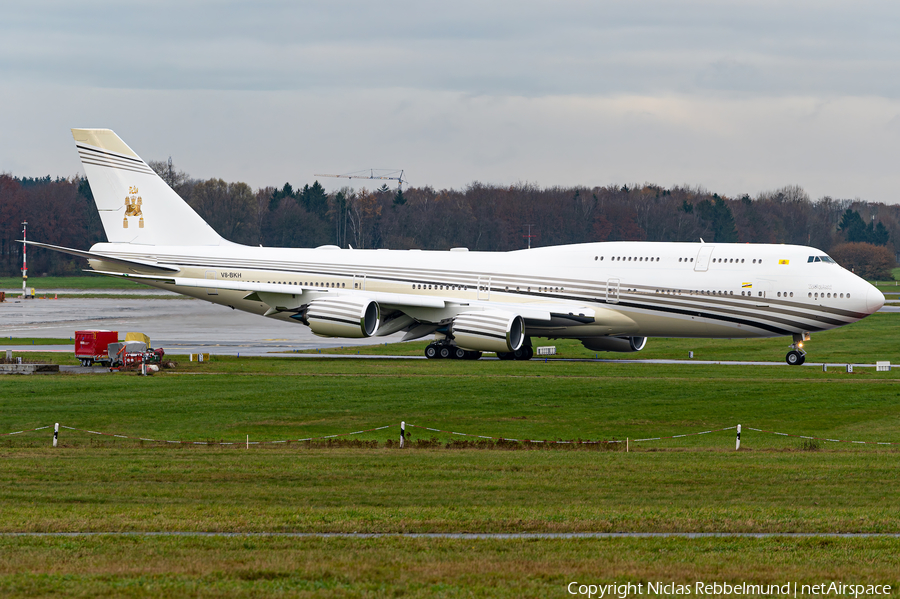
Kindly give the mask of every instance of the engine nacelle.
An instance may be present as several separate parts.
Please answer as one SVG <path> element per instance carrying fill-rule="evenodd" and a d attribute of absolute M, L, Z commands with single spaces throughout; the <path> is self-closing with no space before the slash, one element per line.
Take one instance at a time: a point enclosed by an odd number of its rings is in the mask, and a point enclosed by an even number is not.
<path fill-rule="evenodd" d="M 581 339 L 581 341 L 585 348 L 596 351 L 631 352 L 640 351 L 646 346 L 647 337 L 594 337 Z"/>
<path fill-rule="evenodd" d="M 524 319 L 519 315 L 510 312 L 500 311 L 474 311 L 462 313 L 456 316 L 452 323 L 450 330 L 457 345 L 462 348 L 477 351 L 510 352 L 517 350 L 522 346 L 525 337 L 524 326 Z"/>
<path fill-rule="evenodd" d="M 377 303 L 372 299 L 344 296 L 339 296 L 332 298 L 325 298 L 313 300 L 308 306 L 305 316 L 311 330 L 315 335 L 330 337 L 363 338 L 372 336 L 378 329 L 380 322 L 380 309 Z"/>

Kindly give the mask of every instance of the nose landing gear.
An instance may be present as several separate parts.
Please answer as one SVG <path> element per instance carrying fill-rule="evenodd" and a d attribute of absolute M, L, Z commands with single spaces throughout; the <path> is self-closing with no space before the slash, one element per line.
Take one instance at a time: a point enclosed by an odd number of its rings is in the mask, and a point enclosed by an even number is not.
<path fill-rule="evenodd" d="M 794 343 L 790 346 L 792 350 L 787 353 L 785 360 L 788 365 L 802 365 L 805 361 L 806 353 L 803 349 L 803 342 L 809 340 L 810 336 L 808 332 L 805 332 L 801 334 L 794 334 L 793 339 Z"/>
<path fill-rule="evenodd" d="M 793 350 L 788 352 L 786 356 L 786 361 L 788 365 L 802 365 L 805 361 L 806 353 L 798 350 Z"/>

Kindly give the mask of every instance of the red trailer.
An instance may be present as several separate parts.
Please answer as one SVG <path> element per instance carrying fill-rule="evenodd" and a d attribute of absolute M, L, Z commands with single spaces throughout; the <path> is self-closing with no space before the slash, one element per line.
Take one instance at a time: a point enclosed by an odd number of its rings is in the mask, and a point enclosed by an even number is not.
<path fill-rule="evenodd" d="M 91 366 L 96 361 L 108 367 L 110 361 L 108 354 L 108 344 L 118 342 L 118 331 L 96 330 L 89 330 L 87 331 L 76 331 L 75 336 L 75 357 L 78 358 L 83 366 Z"/>

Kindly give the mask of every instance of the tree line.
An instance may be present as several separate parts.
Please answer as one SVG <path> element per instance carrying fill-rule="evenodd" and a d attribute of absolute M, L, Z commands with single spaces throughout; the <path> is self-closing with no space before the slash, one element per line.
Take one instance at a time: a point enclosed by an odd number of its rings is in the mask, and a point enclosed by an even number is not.
<path fill-rule="evenodd" d="M 169 161 L 151 161 L 149 165 L 223 237 L 241 244 L 286 247 L 312 247 L 329 244 L 353 248 L 436 249 L 467 247 L 473 250 L 505 251 L 527 247 L 530 228 L 532 247 L 586 242 L 629 240 L 780 243 L 810 245 L 834 254 L 845 243 L 861 244 L 864 252 L 880 254 L 879 267 L 870 272 L 856 247 L 854 268 L 863 276 L 888 278 L 896 256 L 894 244 L 900 239 L 900 206 L 827 197 L 812 200 L 800 186 L 789 186 L 751 196 L 728 197 L 699 187 L 679 186 L 668 188 L 650 184 L 594 187 L 541 187 L 526 182 L 504 187 L 475 182 L 462 189 L 436 189 L 429 187 L 358 189 L 345 188 L 329 194 L 317 181 L 296 188 L 290 184 L 253 190 L 248 184 L 220 179 L 196 180 Z M 85 178 L 29 178 L 0 173 L 0 275 L 19 276 L 21 265 L 21 222 L 28 220 L 29 239 L 75 248 L 87 248 L 105 238 L 88 183 Z M 34 251 L 29 254 L 30 274 L 73 275 L 85 267 L 81 260 L 49 251 Z"/>

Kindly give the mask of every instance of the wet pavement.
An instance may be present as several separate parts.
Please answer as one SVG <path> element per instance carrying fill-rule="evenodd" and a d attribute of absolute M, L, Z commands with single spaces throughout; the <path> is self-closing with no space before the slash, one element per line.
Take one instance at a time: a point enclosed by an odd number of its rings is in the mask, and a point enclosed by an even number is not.
<path fill-rule="evenodd" d="M 222 355 L 267 355 L 271 353 L 320 348 L 324 349 L 398 342 L 402 335 L 365 339 L 335 339 L 316 337 L 306 326 L 278 321 L 198 300 L 72 298 L 23 300 L 12 298 L 0 304 L 0 349 L 4 349 L 2 337 L 73 338 L 76 330 L 104 329 L 118 331 L 122 337 L 127 332 L 142 332 L 149 336 L 154 347 L 161 347 L 172 354 L 207 353 Z M 73 346 L 36 346 L 9 346 L 16 350 L 73 351 Z"/>

